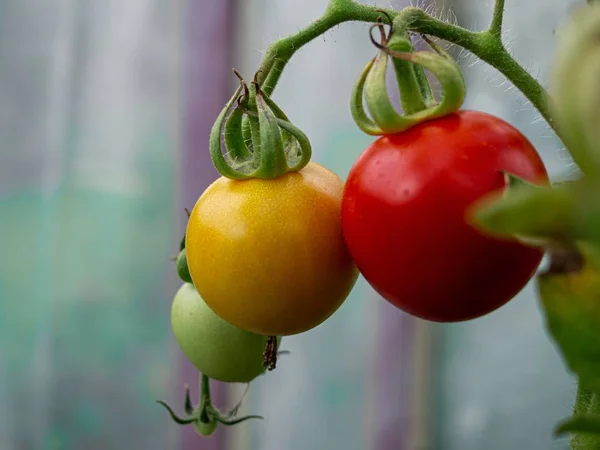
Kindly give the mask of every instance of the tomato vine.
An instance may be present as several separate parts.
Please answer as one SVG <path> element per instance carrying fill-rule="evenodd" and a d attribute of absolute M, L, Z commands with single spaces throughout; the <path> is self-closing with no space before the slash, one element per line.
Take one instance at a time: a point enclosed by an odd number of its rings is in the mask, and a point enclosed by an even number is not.
<path fill-rule="evenodd" d="M 547 100 L 547 93 L 540 83 L 511 56 L 502 41 L 501 35 L 505 0 L 496 0 L 490 27 L 484 31 L 471 31 L 459 26 L 447 23 L 431 16 L 418 7 L 407 7 L 400 11 L 384 10 L 391 19 L 400 16 L 405 23 L 408 30 L 433 36 L 460 46 L 469 51 L 498 70 L 519 89 L 546 120 L 553 129 L 559 134 L 554 124 Z M 357 3 L 352 0 L 331 0 L 324 14 L 314 22 L 299 32 L 276 41 L 270 45 L 259 67 L 257 80 L 267 94 L 271 95 L 287 63 L 299 49 L 332 28 L 344 22 L 356 21 L 376 23 L 382 16 L 381 10 L 376 7 Z"/>

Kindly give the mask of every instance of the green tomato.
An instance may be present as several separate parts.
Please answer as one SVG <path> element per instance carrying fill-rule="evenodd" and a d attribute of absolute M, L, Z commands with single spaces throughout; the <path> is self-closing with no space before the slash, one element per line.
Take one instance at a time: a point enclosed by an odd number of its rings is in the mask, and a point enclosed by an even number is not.
<path fill-rule="evenodd" d="M 205 303 L 192 284 L 186 283 L 178 291 L 173 302 L 171 312 L 171 324 L 177 342 L 184 353 L 193 365 L 202 373 L 209 377 L 220 381 L 245 383 L 249 382 L 265 371 L 263 364 L 263 353 L 267 341 L 267 337 L 242 330 L 229 324 L 214 313 Z"/>
<path fill-rule="evenodd" d="M 187 262 L 186 250 L 185 248 L 180 251 L 176 261 L 177 268 L 177 272 L 180 279 L 186 283 L 192 283 L 192 281 Z"/>

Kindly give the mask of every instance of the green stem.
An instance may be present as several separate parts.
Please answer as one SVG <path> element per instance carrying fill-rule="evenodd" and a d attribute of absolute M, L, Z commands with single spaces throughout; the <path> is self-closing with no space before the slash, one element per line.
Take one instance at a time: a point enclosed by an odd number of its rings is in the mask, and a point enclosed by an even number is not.
<path fill-rule="evenodd" d="M 505 0 L 496 0 L 494 8 L 492 21 L 488 32 L 499 39 L 501 38 L 502 27 L 503 21 L 504 12 Z"/>
<path fill-rule="evenodd" d="M 578 417 L 590 419 L 596 417 L 600 414 L 600 396 L 593 392 L 582 387 L 582 385 L 579 381 L 576 399 L 573 409 L 573 413 L 574 419 Z M 587 433 L 579 431 L 571 433 L 570 445 L 573 450 L 597 450 L 600 446 L 600 437 L 595 433 Z"/>
<path fill-rule="evenodd" d="M 547 93 L 537 80 L 528 73 L 508 52 L 502 43 L 500 36 L 504 6 L 504 0 L 496 0 L 490 31 L 474 32 L 461 27 L 446 23 L 430 16 L 419 8 L 407 7 L 400 12 L 385 10 L 393 20 L 398 14 L 403 15 L 409 30 L 437 37 L 462 47 L 469 51 L 498 70 L 517 87 L 541 114 L 552 128 L 559 134 L 550 112 Z M 272 93 L 281 74 L 290 58 L 303 46 L 341 23 L 350 21 L 375 22 L 380 18 L 387 20 L 376 7 L 357 3 L 350 0 L 331 0 L 323 16 L 298 33 L 276 41 L 269 47 L 259 69 L 258 81 L 268 95 Z"/>
<path fill-rule="evenodd" d="M 210 381 L 209 377 L 203 374 L 200 374 L 199 391 L 199 401 L 201 410 L 200 415 L 200 420 L 205 423 L 209 423 L 210 419 L 207 411 L 212 406 L 210 388 Z"/>
<path fill-rule="evenodd" d="M 386 19 L 375 7 L 360 4 L 347 0 L 331 0 L 328 7 L 322 17 L 318 19 L 307 27 L 295 34 L 276 41 L 270 45 L 260 66 L 257 80 L 263 89 L 268 95 L 272 93 L 281 74 L 287 63 L 300 48 L 339 24 L 350 21 L 375 22 L 381 17 Z M 395 11 L 385 10 L 392 18 L 397 14 Z"/>
<path fill-rule="evenodd" d="M 586 414 L 589 410 L 594 396 L 593 392 L 585 389 L 582 387 L 581 383 L 578 383 L 578 388 L 575 403 L 573 409 L 574 415 Z"/>
<path fill-rule="evenodd" d="M 274 90 L 276 86 L 288 60 L 284 60 L 279 58 L 276 58 L 266 78 L 262 87 L 264 92 L 271 94 Z"/>
<path fill-rule="evenodd" d="M 203 374 L 200 374 L 199 391 L 200 401 L 206 400 L 210 402 L 211 400 L 210 385 L 210 381 L 209 377 Z"/>

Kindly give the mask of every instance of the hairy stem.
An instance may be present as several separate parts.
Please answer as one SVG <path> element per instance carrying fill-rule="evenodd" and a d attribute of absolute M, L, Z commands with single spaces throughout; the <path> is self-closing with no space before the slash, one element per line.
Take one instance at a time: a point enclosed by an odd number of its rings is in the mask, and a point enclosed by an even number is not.
<path fill-rule="evenodd" d="M 503 21 L 504 12 L 505 0 L 496 0 L 495 2 L 492 21 L 488 32 L 499 39 L 501 38 L 502 27 Z"/>
<path fill-rule="evenodd" d="M 537 80 L 522 67 L 508 52 L 501 41 L 501 32 L 504 0 L 496 0 L 492 22 L 490 29 L 482 32 L 476 32 L 435 19 L 419 8 L 407 7 L 400 11 L 384 10 L 392 20 L 398 15 L 402 15 L 408 30 L 437 37 L 462 47 L 498 70 L 519 89 L 539 112 L 554 130 L 558 134 L 550 112 L 547 93 Z M 295 34 L 274 42 L 268 49 L 259 69 L 258 82 L 269 96 L 273 91 L 287 63 L 297 50 L 319 36 L 341 23 L 351 21 L 375 22 L 380 18 L 387 22 L 389 18 L 374 6 L 359 4 L 351 0 L 331 0 L 324 14 L 312 24 Z"/>
<path fill-rule="evenodd" d="M 276 41 L 270 45 L 259 68 L 257 80 L 265 92 L 270 95 L 274 89 L 283 69 L 294 54 L 300 48 L 339 24 L 350 21 L 376 22 L 380 16 L 385 21 L 386 17 L 374 7 L 360 4 L 347 0 L 332 0 L 322 17 L 318 19 L 307 27 L 295 34 Z M 393 18 L 397 12 L 385 10 Z"/>
<path fill-rule="evenodd" d="M 593 392 L 589 391 L 582 387 L 581 383 L 578 383 L 578 387 L 575 404 L 574 403 L 573 411 L 574 415 L 579 415 L 588 413 L 594 396 Z"/>
<path fill-rule="evenodd" d="M 410 30 L 425 34 L 432 35 L 460 46 L 469 51 L 499 71 L 517 87 L 536 108 L 557 134 L 548 103 L 548 94 L 537 80 L 522 67 L 508 52 L 502 43 L 499 35 L 495 35 L 490 31 L 474 32 L 455 25 L 442 22 L 430 16 L 418 8 L 409 7 L 398 13 L 404 16 Z M 504 2 L 501 0 L 496 4 Z"/>

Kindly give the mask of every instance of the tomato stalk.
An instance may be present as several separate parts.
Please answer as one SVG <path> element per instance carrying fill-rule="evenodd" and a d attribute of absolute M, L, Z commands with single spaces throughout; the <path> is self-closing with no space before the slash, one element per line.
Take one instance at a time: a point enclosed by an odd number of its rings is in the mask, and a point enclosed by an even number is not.
<path fill-rule="evenodd" d="M 493 14 L 491 23 L 488 31 L 490 35 L 494 36 L 498 39 L 501 39 L 501 37 L 503 23 L 505 0 L 496 0 L 494 6 Z"/>
<path fill-rule="evenodd" d="M 210 420 L 207 409 L 209 405 L 211 405 L 210 378 L 203 374 L 200 374 L 199 381 L 199 389 L 200 407 L 199 420 L 207 424 Z"/>

